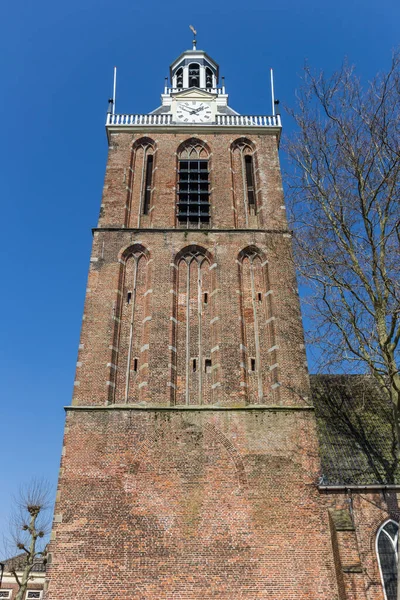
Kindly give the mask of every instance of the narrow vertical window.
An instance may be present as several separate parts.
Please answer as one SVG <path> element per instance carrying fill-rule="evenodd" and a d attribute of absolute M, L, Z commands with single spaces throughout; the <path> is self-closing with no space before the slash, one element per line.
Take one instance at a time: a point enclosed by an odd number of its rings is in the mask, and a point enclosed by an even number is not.
<path fill-rule="evenodd" d="M 246 181 L 247 195 L 249 210 L 250 214 L 256 214 L 256 209 L 254 187 L 254 183 L 253 162 L 251 154 L 244 157 L 245 161 L 245 167 Z"/>
<path fill-rule="evenodd" d="M 195 63 L 191 63 L 189 66 L 189 87 L 200 87 L 200 68 L 199 64 Z"/>
<path fill-rule="evenodd" d="M 150 213 L 152 198 L 152 189 L 154 176 L 155 148 L 155 142 L 149 138 L 145 137 L 136 141 L 132 146 L 133 156 L 129 176 L 127 183 L 129 190 L 129 202 L 127 205 L 127 212 L 126 225 L 129 227 L 141 227 L 141 217 Z"/>
<path fill-rule="evenodd" d="M 149 213 L 151 193 L 152 176 L 153 168 L 153 155 L 151 154 L 147 156 L 146 166 L 145 179 L 144 197 L 143 208 L 143 214 L 147 215 Z"/>
<path fill-rule="evenodd" d="M 205 373 L 211 373 L 212 363 L 211 359 L 205 359 Z"/>
<path fill-rule="evenodd" d="M 275 345 L 272 328 L 273 322 L 267 324 L 267 320 L 272 314 L 267 312 L 267 303 L 263 301 L 263 290 L 269 288 L 267 270 L 263 257 L 255 246 L 245 248 L 239 255 L 240 314 L 242 325 L 241 331 L 242 337 L 242 360 L 243 376 L 247 384 L 246 391 L 249 403 L 261 403 L 275 382 L 274 376 L 278 374 L 276 354 L 267 350 Z M 267 366 L 275 365 L 271 375 Z"/>
<path fill-rule="evenodd" d="M 391 520 L 385 523 L 379 530 L 377 535 L 376 548 L 378 560 L 382 581 L 385 596 L 385 600 L 397 600 L 397 569 L 398 555 L 397 551 L 398 541 L 398 524 Z"/>
<path fill-rule="evenodd" d="M 183 88 L 183 69 L 181 68 L 177 70 L 176 75 L 176 84 L 177 88 Z"/>
<path fill-rule="evenodd" d="M 246 227 L 254 225 L 254 218 L 257 214 L 262 221 L 262 213 L 259 214 L 258 202 L 262 200 L 258 198 L 255 165 L 256 155 L 255 144 L 246 138 L 240 138 L 231 145 L 231 161 L 233 177 L 233 197 L 234 219 L 236 227 Z"/>
<path fill-rule="evenodd" d="M 133 403 L 140 402 L 146 395 L 146 386 L 140 386 L 142 382 L 147 380 L 149 348 L 148 344 L 151 321 L 148 317 L 150 312 L 151 294 L 148 294 L 150 272 L 148 263 L 147 252 L 144 247 L 138 244 L 133 246 L 127 255 L 125 264 L 123 268 L 123 286 L 122 290 L 124 301 L 120 303 L 119 321 L 116 325 L 117 350 L 118 354 L 115 358 L 117 369 L 115 369 L 115 390 L 112 399 L 117 403 Z"/>
<path fill-rule="evenodd" d="M 205 71 L 206 75 L 206 88 L 213 88 L 213 74 L 212 70 L 208 67 L 207 66 Z"/>

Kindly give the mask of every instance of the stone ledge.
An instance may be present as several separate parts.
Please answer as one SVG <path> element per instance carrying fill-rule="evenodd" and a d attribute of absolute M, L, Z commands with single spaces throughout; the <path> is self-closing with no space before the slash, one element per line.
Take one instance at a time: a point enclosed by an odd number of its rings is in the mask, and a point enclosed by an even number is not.
<path fill-rule="evenodd" d="M 375 490 L 379 491 L 383 490 L 387 490 L 400 491 L 400 484 L 354 484 L 356 485 L 348 484 L 342 485 L 317 485 L 319 492 L 332 493 L 337 493 L 341 494 L 354 491 L 357 492 L 370 492 Z"/>
<path fill-rule="evenodd" d="M 77 406 L 72 405 L 64 407 L 65 411 L 99 411 L 128 410 L 148 412 L 151 411 L 176 411 L 180 412 L 197 411 L 247 411 L 282 412 L 310 411 L 314 411 L 314 407 L 310 406 L 290 406 L 268 405 L 227 406 L 218 406 L 212 405 L 206 406 L 202 405 L 182 406 L 173 406 L 157 405 L 149 406 L 126 404 L 114 404 L 105 406 L 97 405 L 92 406 L 88 405 Z"/>
<path fill-rule="evenodd" d="M 206 234 L 219 233 L 252 233 L 288 235 L 292 236 L 292 232 L 290 230 L 274 229 L 250 228 L 245 229 L 233 228 L 214 229 L 210 228 L 190 229 L 177 227 L 171 228 L 129 228 L 114 226 L 106 226 L 102 227 L 98 227 L 92 228 L 92 233 L 108 231 L 109 232 L 123 232 L 154 233 L 163 233 L 167 232 L 176 233 L 193 233 L 197 234 L 202 233 Z"/>
<path fill-rule="evenodd" d="M 343 573 L 363 573 L 363 568 L 362 570 L 361 564 L 357 565 L 343 566 L 342 569 Z"/>

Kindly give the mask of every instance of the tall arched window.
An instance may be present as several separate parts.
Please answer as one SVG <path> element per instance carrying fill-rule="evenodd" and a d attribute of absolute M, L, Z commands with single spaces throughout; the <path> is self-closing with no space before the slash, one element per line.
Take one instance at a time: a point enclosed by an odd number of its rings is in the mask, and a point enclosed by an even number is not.
<path fill-rule="evenodd" d="M 124 267 L 123 282 L 120 301 L 121 305 L 119 318 L 118 355 L 118 364 L 116 381 L 115 398 L 115 403 L 135 403 L 140 401 L 146 392 L 147 383 L 150 318 L 149 318 L 151 294 L 146 294 L 149 287 L 149 269 L 147 252 L 142 246 L 134 246 L 127 255 Z"/>
<path fill-rule="evenodd" d="M 175 288 L 176 292 L 174 311 L 174 356 L 171 361 L 175 364 L 174 374 L 175 384 L 175 405 L 210 404 L 212 400 L 213 357 L 212 353 L 213 315 L 213 276 L 214 270 L 210 270 L 210 258 L 204 249 L 197 246 L 193 246 L 184 250 L 177 260 L 177 268 Z"/>
<path fill-rule="evenodd" d="M 243 378 L 246 384 L 248 402 L 253 404 L 261 403 L 276 386 L 273 384 L 277 382 L 277 362 L 274 325 L 272 317 L 272 307 L 266 263 L 257 247 L 248 247 L 239 254 L 239 274 L 241 309 L 242 341 L 241 347 L 242 353 L 242 360 Z"/>
<path fill-rule="evenodd" d="M 257 215 L 258 210 L 257 201 L 257 195 L 255 175 L 254 154 L 254 149 L 252 143 L 245 139 L 239 139 L 232 146 L 232 157 L 233 185 L 237 215 L 238 225 L 242 225 L 249 226 L 251 217 Z"/>
<path fill-rule="evenodd" d="M 133 153 L 132 165 L 133 181 L 131 187 L 131 201 L 129 204 L 129 213 L 128 223 L 130 227 L 139 227 L 141 215 L 145 215 L 149 214 L 152 199 L 153 179 L 154 168 L 155 146 L 154 142 L 148 138 L 142 138 L 137 140 L 132 149 Z"/>
<path fill-rule="evenodd" d="M 200 65 L 197 63 L 193 63 L 189 64 L 189 87 L 200 87 Z"/>
<path fill-rule="evenodd" d="M 190 225 L 200 227 L 204 224 L 208 224 L 210 219 L 210 205 L 209 198 L 210 192 L 209 169 L 209 155 L 208 151 L 203 144 L 196 140 L 191 140 L 184 145 L 182 149 L 178 152 L 178 180 L 177 190 L 178 196 L 177 209 L 177 217 L 179 222 L 189 227 Z"/>
<path fill-rule="evenodd" d="M 385 596 L 385 600 L 397 600 L 397 573 L 398 551 L 398 523 L 390 519 L 379 528 L 376 541 L 376 549 L 380 572 Z"/>

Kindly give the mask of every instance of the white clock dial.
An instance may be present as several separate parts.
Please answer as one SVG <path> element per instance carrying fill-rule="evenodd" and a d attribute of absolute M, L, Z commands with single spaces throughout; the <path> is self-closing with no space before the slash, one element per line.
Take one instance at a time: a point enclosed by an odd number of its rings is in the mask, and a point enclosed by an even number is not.
<path fill-rule="evenodd" d="M 184 123 L 206 123 L 212 121 L 212 113 L 210 105 L 204 102 L 192 101 L 185 101 L 187 102 L 182 102 L 177 105 L 176 114 L 178 120 Z"/>

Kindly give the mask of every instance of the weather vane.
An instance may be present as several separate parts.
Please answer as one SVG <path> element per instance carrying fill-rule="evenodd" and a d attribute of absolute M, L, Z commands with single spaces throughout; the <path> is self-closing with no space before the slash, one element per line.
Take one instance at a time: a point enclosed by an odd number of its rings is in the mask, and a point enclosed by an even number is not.
<path fill-rule="evenodd" d="M 194 35 L 193 46 L 193 50 L 197 49 L 196 48 L 196 40 L 197 32 L 193 25 L 189 25 L 190 30 L 192 31 Z"/>

